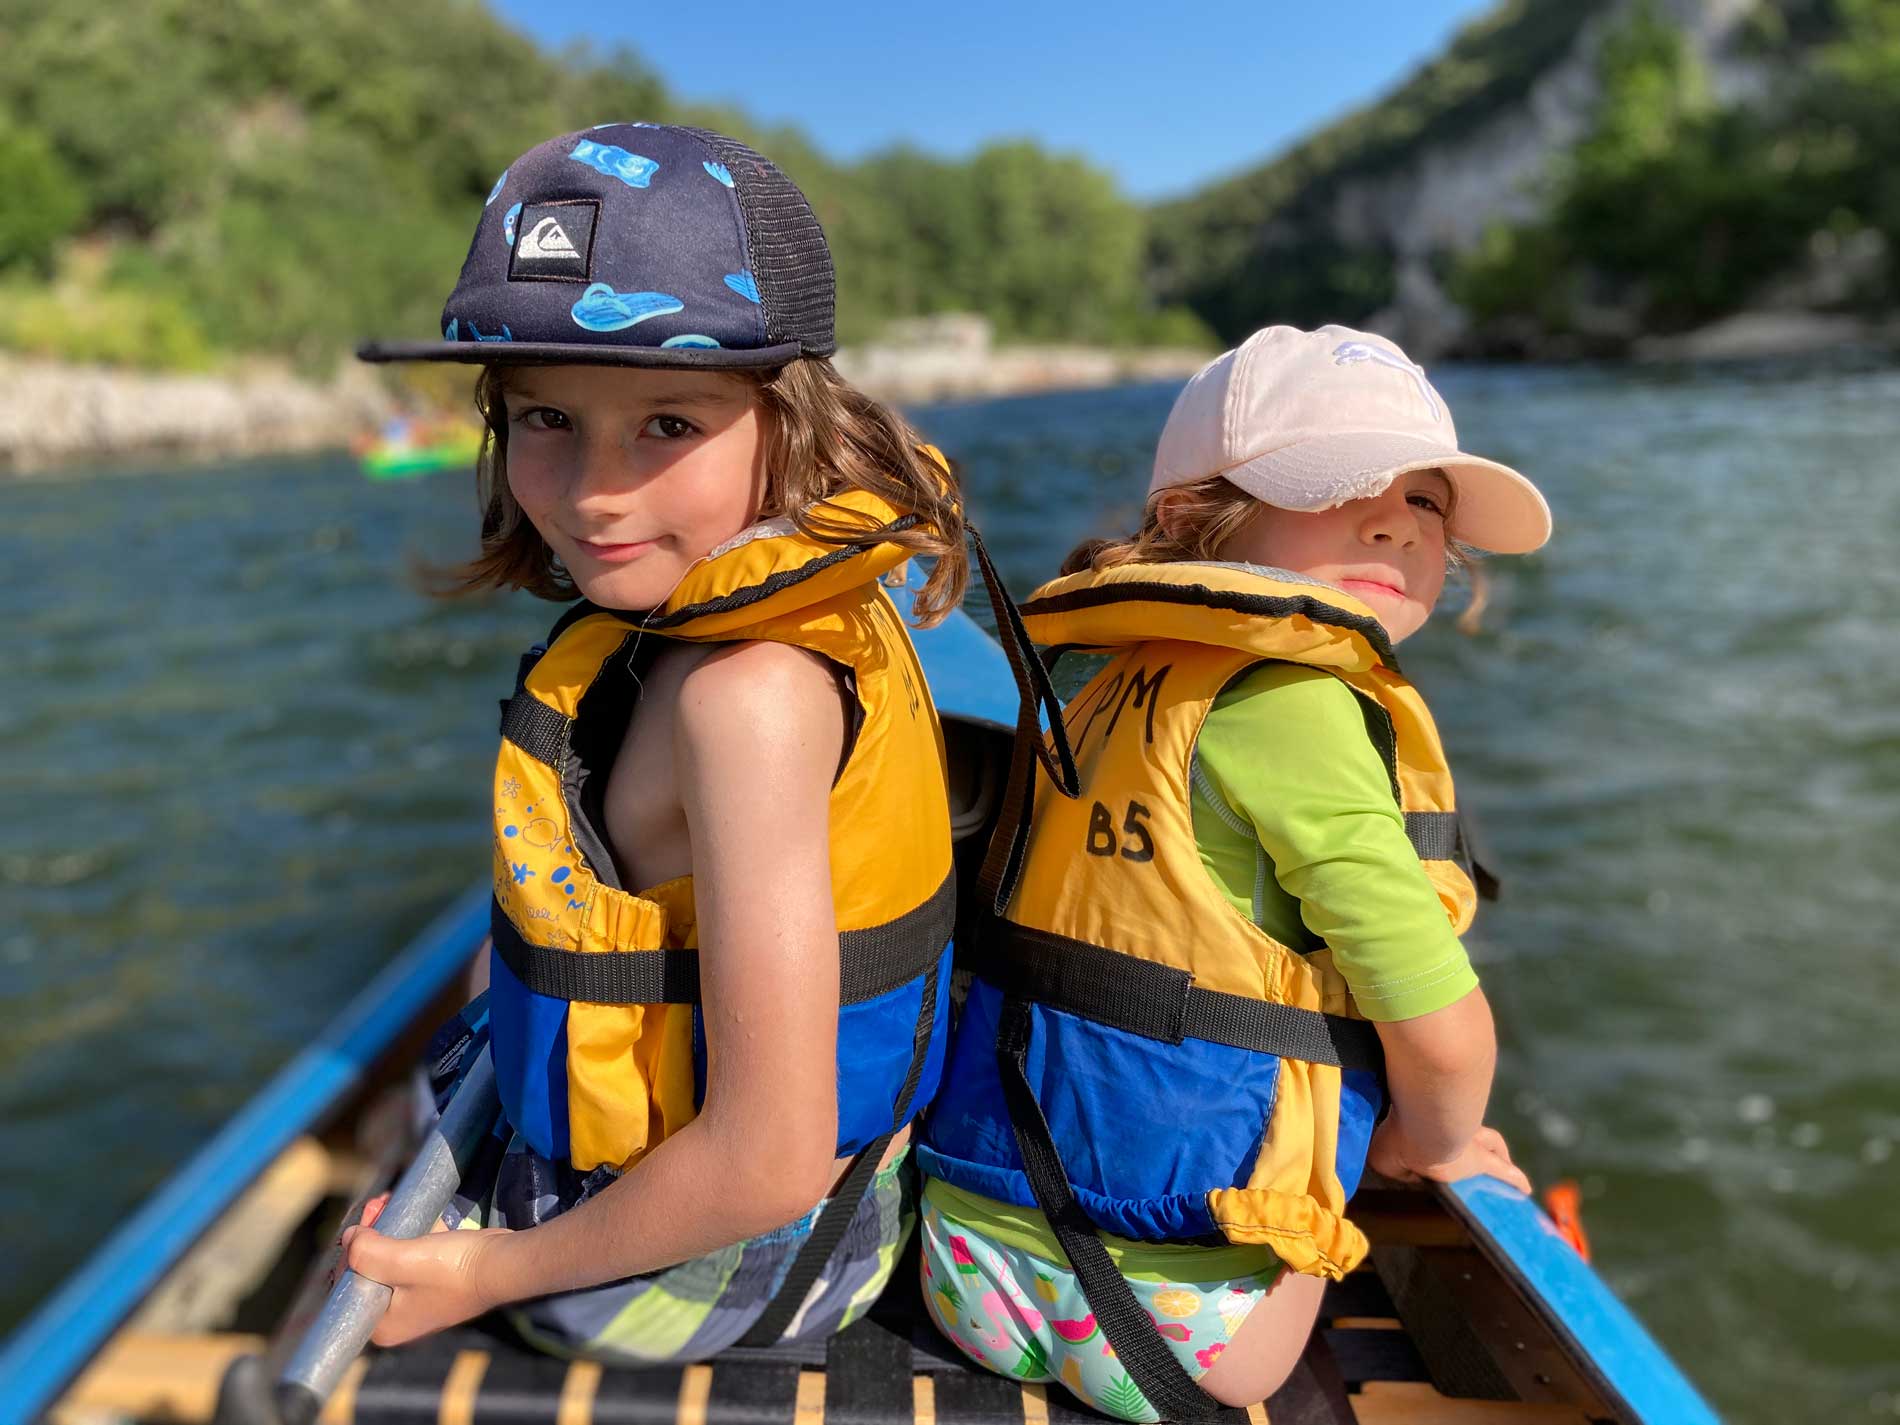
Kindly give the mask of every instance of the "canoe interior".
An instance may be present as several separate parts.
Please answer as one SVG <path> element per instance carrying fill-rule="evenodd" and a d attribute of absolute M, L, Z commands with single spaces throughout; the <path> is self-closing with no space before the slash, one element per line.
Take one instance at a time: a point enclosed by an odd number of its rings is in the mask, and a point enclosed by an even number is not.
<path fill-rule="evenodd" d="M 845 1425 L 979 1425 L 1102 1420 L 1059 1386 L 1016 1382 L 970 1367 L 927 1321 L 919 1298 L 914 1250 L 871 1315 L 830 1340 L 730 1351 L 702 1365 L 631 1369 L 557 1360 L 517 1344 L 500 1322 L 475 1324 L 400 1350 L 372 1352 L 358 1363 L 321 1418 L 330 1425 L 602 1425 L 637 1422 L 724 1425 L 766 1421 Z M 1362 1190 L 1355 1215 L 1375 1242 L 1371 1262 L 1327 1290 L 1320 1321 L 1292 1380 L 1263 1406 L 1226 1412 L 1223 1421 L 1301 1425 L 1574 1425 L 1621 1420 L 1434 1194 L 1387 1184 Z M 59 1425 L 109 1425 L 126 1421 L 266 1423 L 228 1404 L 218 1416 L 220 1383 L 234 1359 L 262 1354 L 270 1366 L 313 1314 L 334 1257 L 333 1239 L 366 1197 L 391 1182 L 413 1137 L 414 1090 L 396 1051 L 385 1074 L 324 1132 L 296 1140 L 165 1280 L 137 1316 L 119 1332 L 52 1413 Z"/>

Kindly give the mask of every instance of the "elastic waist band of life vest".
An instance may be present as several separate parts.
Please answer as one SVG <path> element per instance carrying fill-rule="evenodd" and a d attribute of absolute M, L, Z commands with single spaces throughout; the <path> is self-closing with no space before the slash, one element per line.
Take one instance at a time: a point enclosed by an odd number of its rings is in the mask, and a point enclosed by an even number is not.
<path fill-rule="evenodd" d="M 1173 1045 L 1192 1039 L 1352 1070 L 1382 1071 L 1384 1054 L 1375 1028 L 1368 1022 L 1195 986 L 1191 973 L 1143 958 L 990 916 L 975 948 L 959 947 L 959 962 L 1009 995 Z"/>
<path fill-rule="evenodd" d="M 693 950 L 576 951 L 528 943 L 497 902 L 491 909 L 491 929 L 496 951 L 512 973 L 529 991 L 556 999 L 599 1004 L 697 1004 L 700 998 L 698 952 Z M 951 937 L 957 901 L 953 874 L 922 904 L 882 925 L 840 933 L 840 1003 L 847 1006 L 873 999 L 924 976 L 936 965 Z"/>

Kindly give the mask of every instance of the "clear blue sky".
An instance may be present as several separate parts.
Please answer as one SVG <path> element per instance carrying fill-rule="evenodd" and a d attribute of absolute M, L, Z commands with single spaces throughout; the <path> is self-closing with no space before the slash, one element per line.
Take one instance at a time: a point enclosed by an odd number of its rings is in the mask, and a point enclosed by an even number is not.
<path fill-rule="evenodd" d="M 1172 196 L 1262 161 L 1316 127 L 1384 93 L 1440 48 L 1461 24 L 1491 8 L 1487 0 L 1338 0 L 1310 5 L 1271 0 L 1108 0 L 1094 4 L 977 0 L 956 4 L 789 3 L 781 0 L 676 0 L 664 4 L 566 0 L 490 0 L 508 21 L 552 47 L 583 38 L 601 47 L 627 43 L 684 99 L 735 104 L 763 121 L 795 123 L 834 158 L 851 159 L 902 140 L 947 157 L 962 157 L 992 139 L 1029 136 L 1056 150 L 1078 152 L 1118 174 L 1124 191 L 1141 199 Z"/>

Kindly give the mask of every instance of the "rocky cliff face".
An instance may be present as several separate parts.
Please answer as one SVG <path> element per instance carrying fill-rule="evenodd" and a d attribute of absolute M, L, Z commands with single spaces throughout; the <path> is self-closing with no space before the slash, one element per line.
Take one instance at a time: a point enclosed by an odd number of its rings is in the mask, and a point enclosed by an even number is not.
<path fill-rule="evenodd" d="M 1463 316 L 1442 291 L 1435 274 L 1437 259 L 1473 247 L 1491 224 L 1533 220 L 1540 212 L 1542 186 L 1552 166 L 1585 132 L 1597 97 L 1596 52 L 1604 34 L 1624 22 L 1640 0 L 1620 0 L 1585 22 L 1563 58 L 1535 79 L 1524 99 L 1457 140 L 1423 147 L 1401 168 L 1344 182 L 1330 203 L 1330 227 L 1351 244 L 1387 248 L 1395 257 L 1394 299 L 1367 322 L 1413 351 L 1435 354 L 1455 345 L 1463 330 Z M 1690 49 L 1710 76 L 1713 99 L 1722 104 L 1744 102 L 1766 84 L 1764 66 L 1742 55 L 1737 42 L 1755 0 L 1647 0 L 1681 28 Z"/>
<path fill-rule="evenodd" d="M 1421 355 L 1457 348 L 1466 319 L 1443 290 L 1441 277 L 1453 257 L 1474 247 L 1493 224 L 1534 220 L 1543 210 L 1553 169 L 1589 128 L 1599 95 L 1597 56 L 1605 36 L 1628 24 L 1641 5 L 1679 27 L 1719 106 L 1744 103 L 1768 88 L 1768 63 L 1745 44 L 1747 22 L 1764 0 L 1509 0 L 1459 36 L 1448 51 L 1381 100 L 1260 169 L 1157 213 L 1156 287 L 1168 299 L 1186 300 L 1230 338 L 1266 319 L 1307 322 L 1344 316 L 1388 333 Z"/>

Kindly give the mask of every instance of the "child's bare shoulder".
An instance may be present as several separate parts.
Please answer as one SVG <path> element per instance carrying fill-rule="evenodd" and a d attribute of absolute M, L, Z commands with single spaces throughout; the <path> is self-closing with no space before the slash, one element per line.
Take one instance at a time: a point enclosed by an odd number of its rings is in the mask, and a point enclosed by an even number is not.
<path fill-rule="evenodd" d="M 792 645 L 761 641 L 720 645 L 686 671 L 679 688 L 679 728 L 687 743 L 699 746 L 746 745 L 759 749 L 807 744 L 813 739 L 828 740 L 833 758 L 844 733 L 839 691 L 834 667 L 822 657 Z"/>

